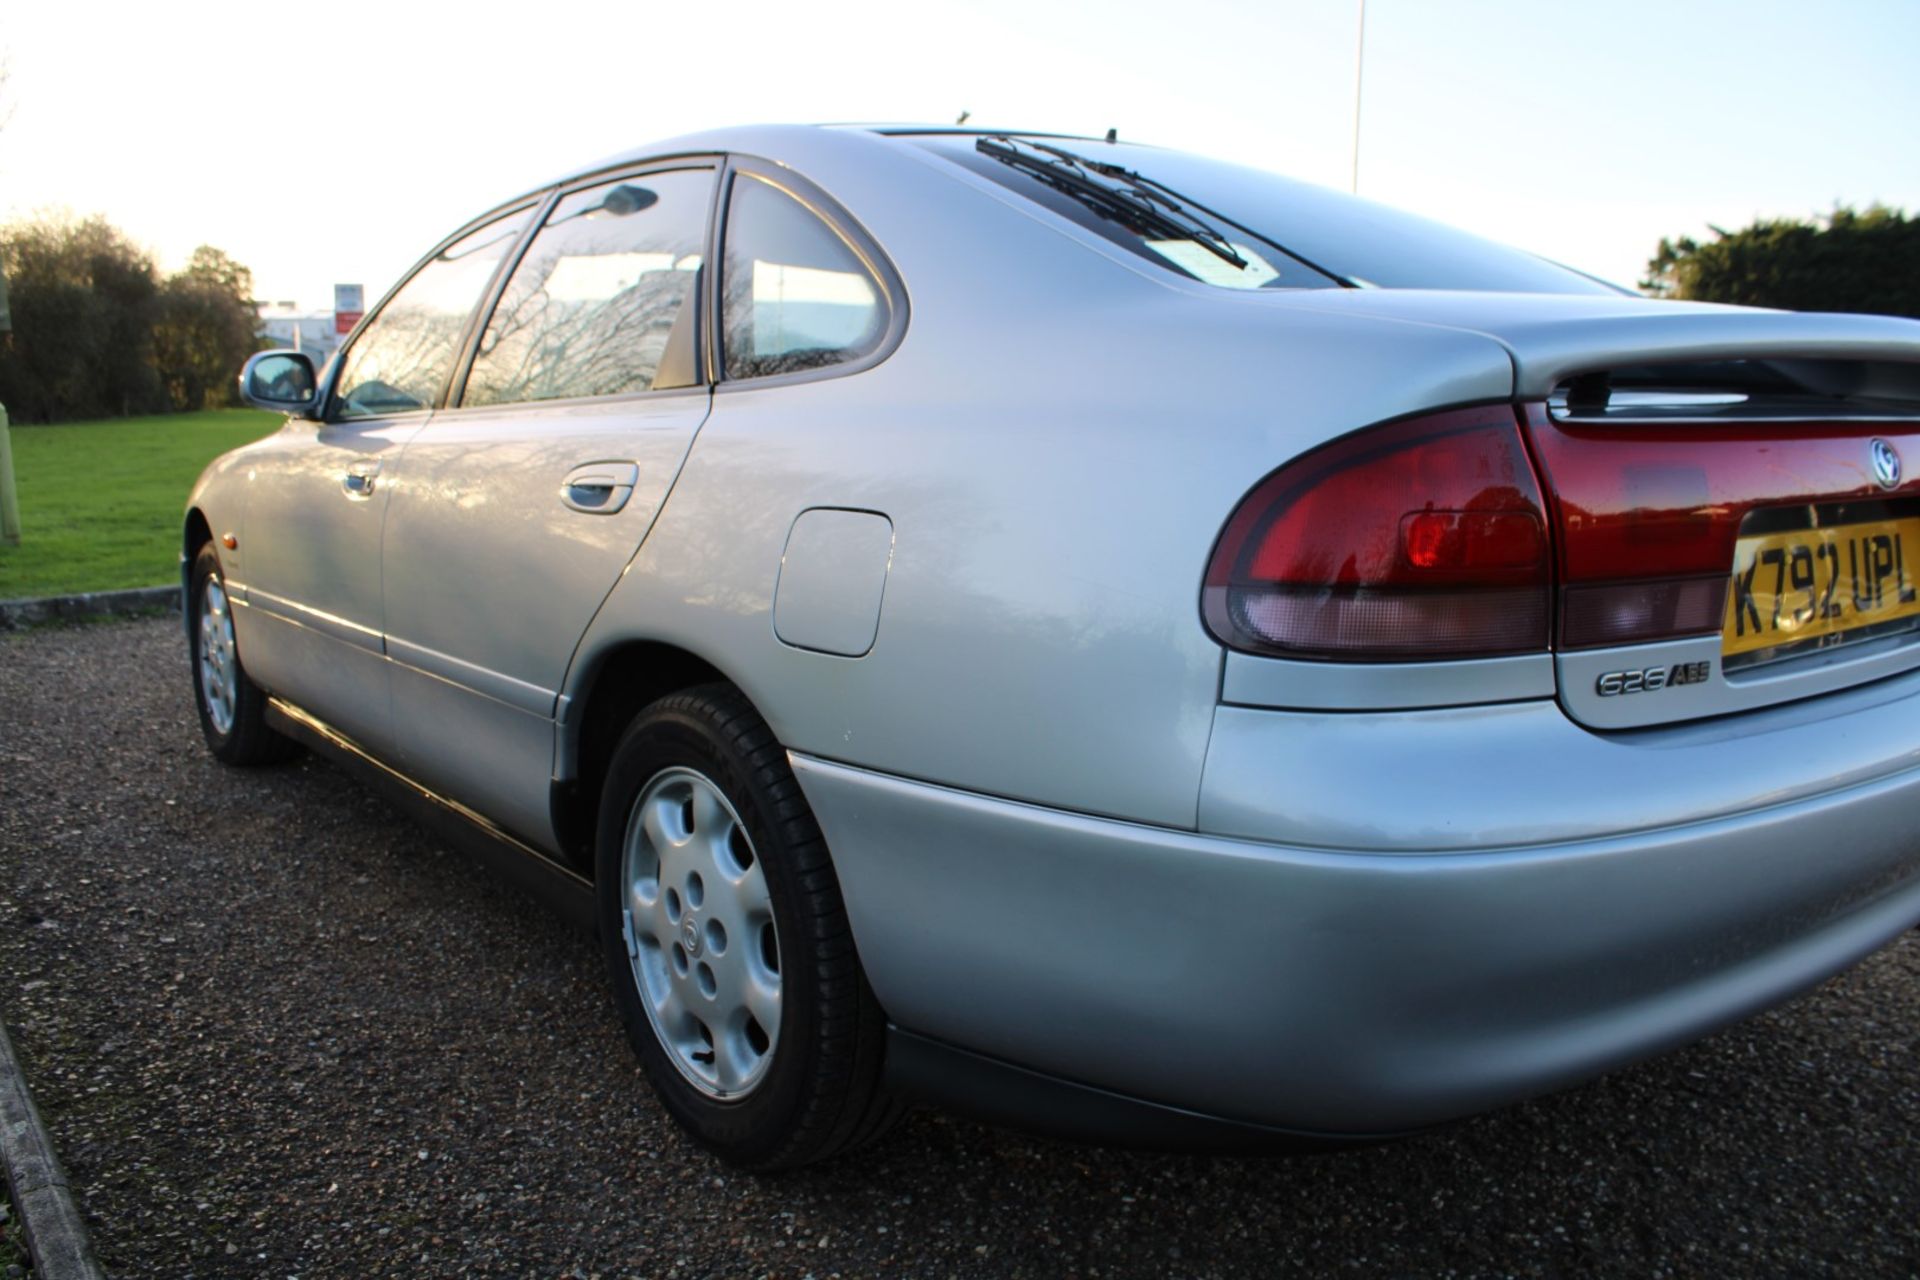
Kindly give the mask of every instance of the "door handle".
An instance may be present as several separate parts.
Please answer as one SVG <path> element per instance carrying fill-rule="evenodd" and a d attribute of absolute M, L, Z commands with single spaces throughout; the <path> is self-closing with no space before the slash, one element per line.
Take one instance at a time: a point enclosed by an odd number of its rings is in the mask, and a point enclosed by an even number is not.
<path fill-rule="evenodd" d="M 374 491 L 376 479 L 381 469 L 381 461 L 376 458 L 361 458 L 349 463 L 343 476 L 342 485 L 344 490 L 351 499 L 364 499 L 371 497 Z"/>
<path fill-rule="evenodd" d="M 639 471 L 637 464 L 630 462 L 595 462 L 576 467 L 564 476 L 560 489 L 560 500 L 569 508 L 586 514 L 609 515 L 623 509 L 637 483 Z"/>

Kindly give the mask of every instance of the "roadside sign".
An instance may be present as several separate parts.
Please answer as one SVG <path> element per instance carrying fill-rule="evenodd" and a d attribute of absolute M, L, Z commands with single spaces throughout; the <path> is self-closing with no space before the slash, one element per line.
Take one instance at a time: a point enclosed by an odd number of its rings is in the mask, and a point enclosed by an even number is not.
<path fill-rule="evenodd" d="M 364 290 L 361 284 L 335 284 L 334 293 L 335 330 L 338 335 L 348 334 L 364 315 Z"/>

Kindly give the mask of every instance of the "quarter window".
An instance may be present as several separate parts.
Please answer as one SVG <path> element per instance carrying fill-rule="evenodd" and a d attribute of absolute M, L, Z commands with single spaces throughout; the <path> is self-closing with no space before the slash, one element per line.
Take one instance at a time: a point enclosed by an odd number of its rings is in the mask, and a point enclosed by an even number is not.
<path fill-rule="evenodd" d="M 431 408 L 436 403 L 454 363 L 467 320 L 494 273 L 528 221 L 531 211 L 524 210 L 491 222 L 452 244 L 420 268 L 382 308 L 347 352 L 336 390 L 338 418 L 346 419 L 382 416 Z"/>
<path fill-rule="evenodd" d="M 702 169 L 649 173 L 579 191 L 560 200 L 510 278 L 477 349 L 461 403 L 468 406 L 644 392 L 662 381 L 663 362 L 689 370 L 695 339 L 692 299 L 703 247 L 713 171 Z M 669 385 L 687 385 L 688 377 L 675 377 Z M 666 359 L 674 348 L 686 359 Z"/>
<path fill-rule="evenodd" d="M 759 176 L 742 171 L 733 182 L 727 215 L 722 307 L 725 374 L 733 380 L 805 371 L 855 360 L 876 350 L 885 335 L 889 318 L 884 292 L 861 258 L 839 233 L 794 197 Z"/>

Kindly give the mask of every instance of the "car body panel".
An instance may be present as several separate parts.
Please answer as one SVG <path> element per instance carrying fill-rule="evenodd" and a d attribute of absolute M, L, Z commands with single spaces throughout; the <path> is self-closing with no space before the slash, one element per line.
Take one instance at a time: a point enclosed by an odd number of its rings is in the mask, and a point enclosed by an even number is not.
<path fill-rule="evenodd" d="M 1642 728 L 1655 713 L 1671 721 L 1717 718 L 1770 704 L 1791 703 L 1846 690 L 1920 667 L 1920 654 L 1904 635 L 1843 646 L 1730 674 L 1721 671 L 1722 637 L 1708 635 L 1663 642 L 1561 653 L 1556 660 L 1561 701 L 1573 719 L 1594 729 L 1611 730 Z M 1680 667 L 1699 669 L 1702 663 L 1712 673 L 1710 679 L 1690 684 L 1672 684 L 1640 692 L 1606 693 L 1601 690 L 1616 687 L 1621 673 L 1655 672 L 1664 678 Z"/>
<path fill-rule="evenodd" d="M 197 622 L 190 607 L 193 564 L 201 523 L 212 539 L 221 563 L 230 601 L 234 603 L 236 631 L 240 628 L 244 606 L 247 547 L 237 536 L 243 531 L 249 487 L 245 474 L 252 447 L 242 446 L 217 457 L 205 467 L 190 491 L 186 505 L 180 561 L 181 615 L 189 646 L 197 642 Z M 230 537 L 235 545 L 225 546 Z"/>
<path fill-rule="evenodd" d="M 246 552 L 244 605 L 236 612 L 236 635 L 257 680 L 303 704 L 326 707 L 332 722 L 374 750 L 393 750 L 388 667 L 385 659 L 381 553 L 388 497 L 397 478 L 405 445 L 431 416 L 422 413 L 328 425 L 296 420 L 246 450 L 248 509 L 257 516 L 239 535 Z M 363 494 L 350 491 L 350 471 L 360 469 L 372 490 Z"/>
<path fill-rule="evenodd" d="M 554 705 L 576 643 L 650 529 L 710 406 L 706 388 L 639 396 L 443 411 L 408 445 L 401 479 L 391 492 L 386 543 L 386 624 L 399 761 L 409 773 L 439 790 L 491 804 L 491 815 L 524 838 L 550 843 Z M 628 479 L 599 511 L 576 510 L 565 501 L 566 481 L 588 464 L 605 464 L 603 480 Z"/>
<path fill-rule="evenodd" d="M 1297 846 L 1401 854 L 1516 848 L 1597 838 L 1726 817 L 1919 768 L 1920 672 L 1810 700 L 1721 719 L 1613 734 L 1595 733 L 1571 722 L 1556 702 L 1545 699 L 1481 706 L 1382 712 L 1293 712 L 1222 706 L 1216 717 L 1200 804 L 1201 831 Z"/>
<path fill-rule="evenodd" d="M 1737 359 L 1763 356 L 1911 362 L 1920 339 L 1920 321 L 1890 316 L 1800 313 L 1713 304 L 1618 297 L 1405 290 L 1319 290 L 1266 294 L 1257 299 L 1264 305 L 1343 316 L 1367 316 L 1431 324 L 1485 334 L 1512 351 L 1516 368 L 1515 397 L 1544 400 L 1565 378 L 1592 369 L 1648 360 L 1665 362 Z"/>
<path fill-rule="evenodd" d="M 1380 857 L 1186 834 L 1009 803 L 795 756 L 795 770 L 829 841 L 875 994 L 902 1028 L 1076 1082 L 1247 1122 L 1330 1133 L 1389 1133 L 1436 1123 L 1580 1079 L 1685 1041 L 1807 987 L 1886 942 L 1920 918 L 1920 847 L 1911 834 L 1920 778 L 1916 770 L 1711 822 L 1511 851 Z M 1462 725 L 1455 744 L 1483 743 L 1498 731 Z"/>
<path fill-rule="evenodd" d="M 950 365 L 941 307 L 917 308 L 914 337 L 884 365 L 861 377 L 784 388 L 723 390 L 653 534 L 587 634 L 575 678 L 583 683 L 593 655 L 636 638 L 672 643 L 696 653 L 738 681 L 789 747 L 977 790 L 1173 825 L 1191 826 L 1222 651 L 1197 623 L 1194 588 L 1222 516 L 1240 499 L 1243 483 L 1299 448 L 1281 441 L 1290 432 L 1314 433 L 1343 408 L 1300 395 L 1285 423 L 1243 412 L 1209 421 L 1207 449 L 1158 410 L 1068 378 L 1017 378 L 1015 388 L 973 385 Z M 789 649 L 774 636 L 769 613 L 786 534 L 800 510 L 830 505 L 884 513 L 895 531 L 885 608 L 871 652 L 857 661 Z M 1488 349 L 1443 338 L 1428 353 L 1411 343 L 1396 350 L 1397 381 L 1375 369 L 1381 409 L 1405 407 L 1423 381 L 1423 357 L 1450 391 L 1476 361 L 1483 391 L 1503 385 L 1507 370 Z M 1326 348 L 1306 333 L 1266 366 L 1270 377 L 1296 376 Z M 1199 331 L 1179 357 L 1198 369 L 1223 358 Z M 1048 429 L 1081 413 L 1096 416 L 1095 429 Z M 1125 340 L 1109 307 L 1104 341 Z M 1135 340 L 1163 349 L 1165 336 L 1143 331 Z M 1068 370 L 1092 353 L 1061 352 Z M 1023 333 L 997 337 L 1017 349 Z"/>
<path fill-rule="evenodd" d="M 1226 655 L 1221 695 L 1223 703 L 1298 709 L 1373 710 L 1495 703 L 1553 696 L 1556 687 L 1553 660 L 1545 654 L 1526 654 L 1478 659 L 1418 662 L 1347 663 L 1299 660 L 1231 652 Z"/>

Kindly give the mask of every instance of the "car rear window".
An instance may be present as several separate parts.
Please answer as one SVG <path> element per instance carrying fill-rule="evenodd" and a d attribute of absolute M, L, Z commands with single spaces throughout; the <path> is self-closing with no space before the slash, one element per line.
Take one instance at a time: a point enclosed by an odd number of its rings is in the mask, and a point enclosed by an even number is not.
<path fill-rule="evenodd" d="M 1618 295 L 1626 291 L 1547 260 L 1386 206 L 1263 171 L 1186 153 L 1098 140 L 1012 136 L 1019 144 L 1041 144 L 1105 166 L 1117 166 L 1153 183 L 1215 227 L 1253 270 L 1241 272 L 1191 239 L 1160 243 L 1025 170 L 981 151 L 982 134 L 907 135 L 914 143 L 1026 197 L 1125 248 L 1204 282 L 1243 288 L 1366 287 Z"/>

